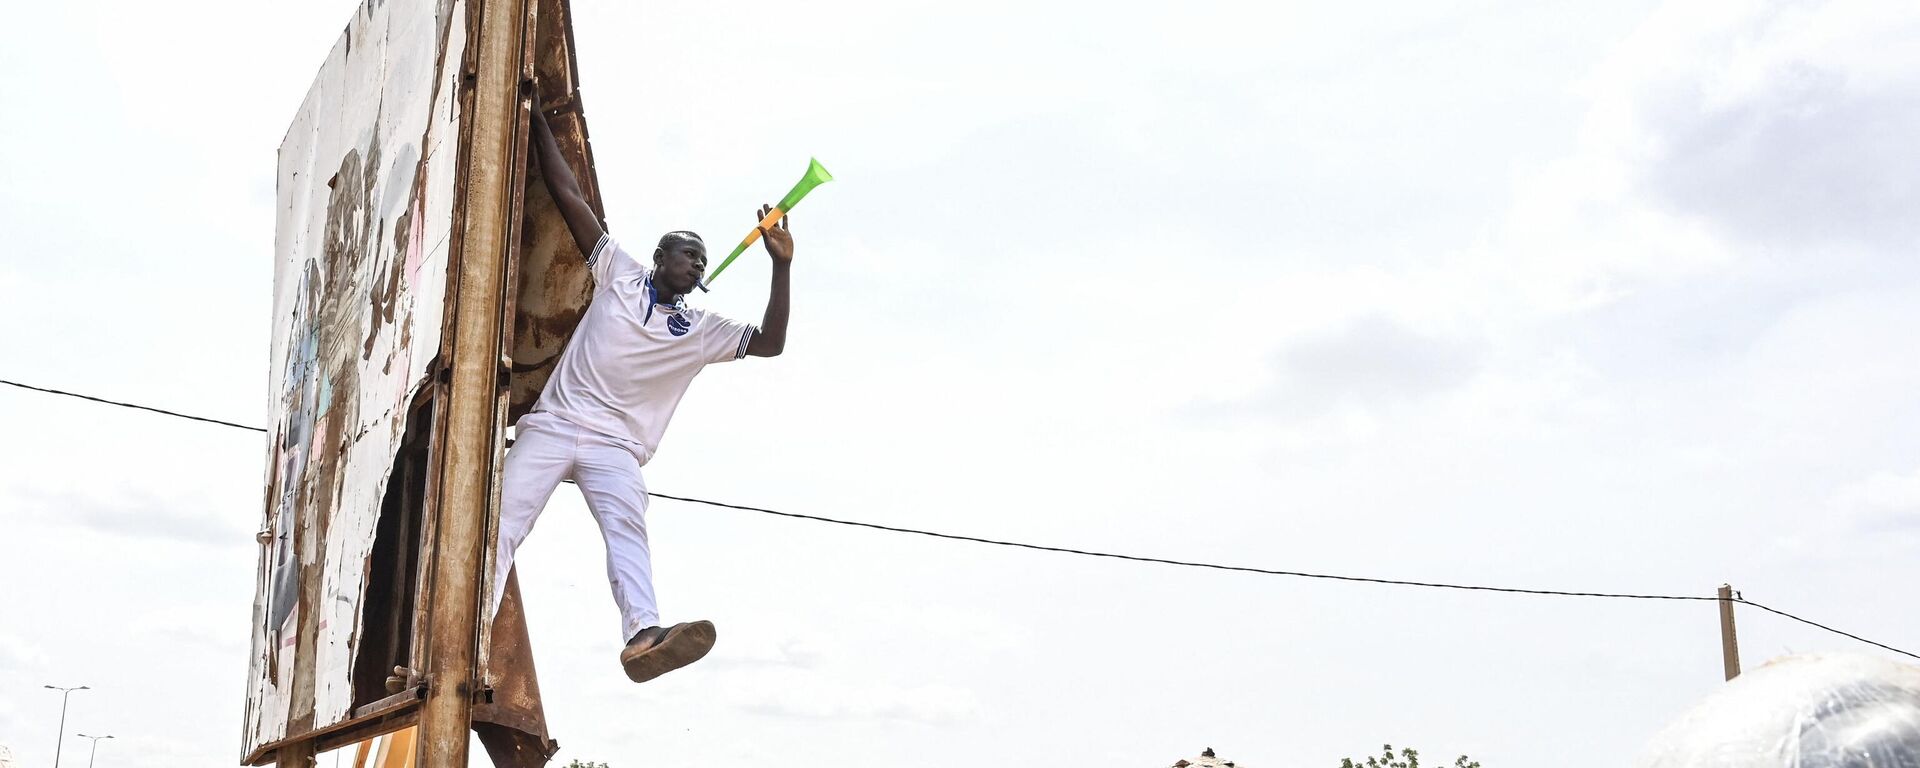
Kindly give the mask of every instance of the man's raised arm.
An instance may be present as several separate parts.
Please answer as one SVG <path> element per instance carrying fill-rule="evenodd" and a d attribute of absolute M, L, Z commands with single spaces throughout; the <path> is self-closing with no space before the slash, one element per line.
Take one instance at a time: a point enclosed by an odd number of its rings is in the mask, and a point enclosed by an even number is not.
<path fill-rule="evenodd" d="M 570 230 L 583 258 L 589 257 L 605 232 L 603 226 L 586 200 L 575 175 L 561 153 L 545 116 L 540 110 L 534 109 L 531 121 L 533 154 L 537 159 L 548 189 Z"/>
<path fill-rule="evenodd" d="M 793 244 L 789 227 L 789 217 L 783 217 L 780 222 L 770 228 L 762 226 L 759 230 L 773 265 L 769 299 L 759 331 L 749 340 L 746 355 L 771 358 L 782 353 L 787 333 L 790 304 L 790 271 L 793 255 Z M 757 217 L 762 219 L 772 211 L 770 206 L 762 206 Z"/>

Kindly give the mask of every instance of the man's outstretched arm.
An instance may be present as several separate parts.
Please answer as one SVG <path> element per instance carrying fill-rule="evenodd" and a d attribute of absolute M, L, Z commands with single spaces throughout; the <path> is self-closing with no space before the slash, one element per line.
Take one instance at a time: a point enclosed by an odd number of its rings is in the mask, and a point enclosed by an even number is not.
<path fill-rule="evenodd" d="M 793 254 L 793 245 L 789 227 L 790 216 L 785 216 L 773 228 L 760 227 L 761 237 L 773 262 L 769 300 L 759 329 L 750 340 L 746 352 L 749 356 L 770 357 L 779 355 L 783 350 L 787 332 L 790 303 L 789 299 L 790 271 Z M 772 209 L 763 205 L 755 220 L 763 219 Z"/>
<path fill-rule="evenodd" d="M 531 121 L 533 154 L 537 159 L 548 190 L 567 224 L 583 258 L 589 257 L 606 231 L 583 195 L 576 177 L 561 153 L 544 113 L 535 109 Z"/>

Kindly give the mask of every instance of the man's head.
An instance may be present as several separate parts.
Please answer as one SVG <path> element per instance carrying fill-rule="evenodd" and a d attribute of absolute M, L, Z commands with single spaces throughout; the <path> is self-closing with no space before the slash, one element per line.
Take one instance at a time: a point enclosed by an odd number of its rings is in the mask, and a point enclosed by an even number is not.
<path fill-rule="evenodd" d="M 664 294 L 675 296 L 689 294 L 704 275 L 707 259 L 704 243 L 698 234 L 688 231 L 673 231 L 662 236 L 653 257 L 655 286 Z"/>

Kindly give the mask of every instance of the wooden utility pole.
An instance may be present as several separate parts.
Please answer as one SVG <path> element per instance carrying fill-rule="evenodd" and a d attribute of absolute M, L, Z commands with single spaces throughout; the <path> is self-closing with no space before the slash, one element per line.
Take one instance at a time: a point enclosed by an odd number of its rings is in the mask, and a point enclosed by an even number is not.
<path fill-rule="evenodd" d="M 1730 681 L 1741 673 L 1734 616 L 1734 593 L 1729 584 L 1723 584 L 1718 587 L 1718 600 L 1723 661 L 1725 679 Z"/>
<path fill-rule="evenodd" d="M 440 469 L 432 548 L 436 554 L 428 594 L 430 623 L 425 664 L 427 691 L 419 719 L 418 762 L 422 768 L 467 768 L 474 700 L 484 692 L 478 676 L 479 620 L 490 597 L 484 591 L 494 480 L 502 452 L 499 425 L 503 417 L 507 382 L 502 353 L 514 184 L 522 179 L 517 157 L 521 119 L 527 99 L 522 72 L 525 40 L 530 18 L 529 0 L 485 0 L 480 6 L 478 45 L 464 79 L 471 107 L 464 125 L 464 186 L 458 193 L 456 224 L 459 234 L 451 303 L 451 354 L 442 433 L 445 453 Z"/>

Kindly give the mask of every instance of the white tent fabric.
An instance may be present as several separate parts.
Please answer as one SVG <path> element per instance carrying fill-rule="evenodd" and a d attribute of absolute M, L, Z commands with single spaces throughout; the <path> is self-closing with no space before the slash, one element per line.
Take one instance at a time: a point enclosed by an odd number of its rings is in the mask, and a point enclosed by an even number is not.
<path fill-rule="evenodd" d="M 1872 656 L 1833 654 L 1783 657 L 1735 678 L 1663 730 L 1649 745 L 1638 764 L 1642 768 L 1920 768 L 1920 668 Z"/>

